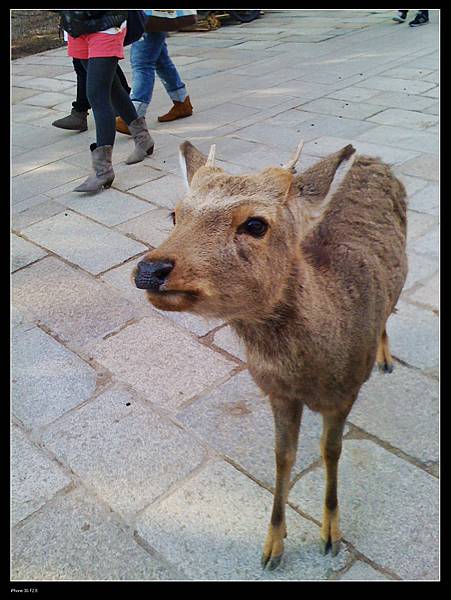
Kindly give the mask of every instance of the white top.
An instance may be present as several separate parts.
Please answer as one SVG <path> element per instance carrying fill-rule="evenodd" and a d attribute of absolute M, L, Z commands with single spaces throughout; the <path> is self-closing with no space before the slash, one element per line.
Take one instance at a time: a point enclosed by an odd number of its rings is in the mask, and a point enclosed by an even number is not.
<path fill-rule="evenodd" d="M 123 30 L 126 26 L 127 22 L 125 19 L 120 26 L 116 27 L 112 27 L 108 29 L 101 31 L 95 33 L 97 33 L 116 34 Z M 68 40 L 68 34 L 64 29 L 63 32 L 63 37 L 65 42 L 69 41 Z"/>

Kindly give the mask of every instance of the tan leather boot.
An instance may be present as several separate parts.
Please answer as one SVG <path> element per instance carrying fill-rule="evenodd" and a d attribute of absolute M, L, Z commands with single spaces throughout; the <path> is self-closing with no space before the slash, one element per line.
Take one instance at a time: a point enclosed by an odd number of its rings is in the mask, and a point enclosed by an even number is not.
<path fill-rule="evenodd" d="M 166 114 L 158 117 L 158 122 L 166 122 L 175 120 L 180 118 L 184 118 L 192 115 L 193 111 L 189 96 L 187 96 L 183 102 L 178 101 L 174 101 L 174 104 L 170 111 Z"/>
<path fill-rule="evenodd" d="M 126 123 L 120 116 L 116 117 L 116 121 L 115 128 L 116 126 L 116 131 L 122 133 L 122 134 L 131 135 L 130 131 Z"/>

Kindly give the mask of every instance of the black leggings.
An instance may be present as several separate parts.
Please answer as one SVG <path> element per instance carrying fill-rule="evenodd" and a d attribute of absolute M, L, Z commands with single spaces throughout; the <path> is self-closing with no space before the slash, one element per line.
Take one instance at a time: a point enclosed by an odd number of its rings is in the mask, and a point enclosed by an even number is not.
<path fill-rule="evenodd" d="M 128 94 L 122 85 L 117 74 L 118 58 L 114 57 L 107 57 L 103 58 L 93 58 L 80 61 L 87 72 L 86 87 L 86 93 L 93 112 L 96 128 L 97 146 L 113 145 L 116 133 L 115 122 L 115 115 L 118 114 L 128 125 L 137 118 L 136 110 Z"/>
<path fill-rule="evenodd" d="M 77 88 L 76 99 L 72 104 L 74 109 L 79 112 L 86 112 L 91 109 L 86 93 L 86 77 L 87 79 L 86 71 L 82 64 L 80 59 L 73 58 L 73 67 L 77 77 Z M 117 69 L 117 74 L 122 85 L 129 95 L 131 91 L 130 85 L 129 87 L 126 77 L 118 62 Z"/>

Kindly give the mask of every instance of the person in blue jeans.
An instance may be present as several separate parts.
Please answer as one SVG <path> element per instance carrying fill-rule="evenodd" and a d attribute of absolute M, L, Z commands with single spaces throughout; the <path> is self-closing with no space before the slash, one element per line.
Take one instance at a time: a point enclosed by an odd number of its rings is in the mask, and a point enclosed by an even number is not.
<path fill-rule="evenodd" d="M 186 87 L 169 55 L 166 42 L 167 32 L 152 32 L 143 34 L 142 38 L 131 45 L 131 61 L 133 82 L 130 96 L 139 117 L 145 116 L 152 97 L 155 80 L 155 71 L 159 77 L 169 96 L 173 102 L 173 106 L 167 114 L 158 117 L 158 121 L 163 122 L 172 121 L 176 119 L 192 116 L 193 108 Z M 117 130 L 123 133 L 129 133 L 119 117 L 116 123 Z"/>

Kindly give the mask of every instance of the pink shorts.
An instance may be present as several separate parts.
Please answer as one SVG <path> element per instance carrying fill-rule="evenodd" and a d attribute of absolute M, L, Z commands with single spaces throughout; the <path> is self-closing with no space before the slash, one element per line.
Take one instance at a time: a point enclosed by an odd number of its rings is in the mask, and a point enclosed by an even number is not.
<path fill-rule="evenodd" d="M 82 59 L 110 57 L 117 57 L 120 59 L 124 59 L 124 41 L 126 33 L 126 27 L 124 29 L 115 34 L 99 32 L 88 34 L 84 34 L 76 38 L 68 35 L 68 56 L 73 58 Z"/>

